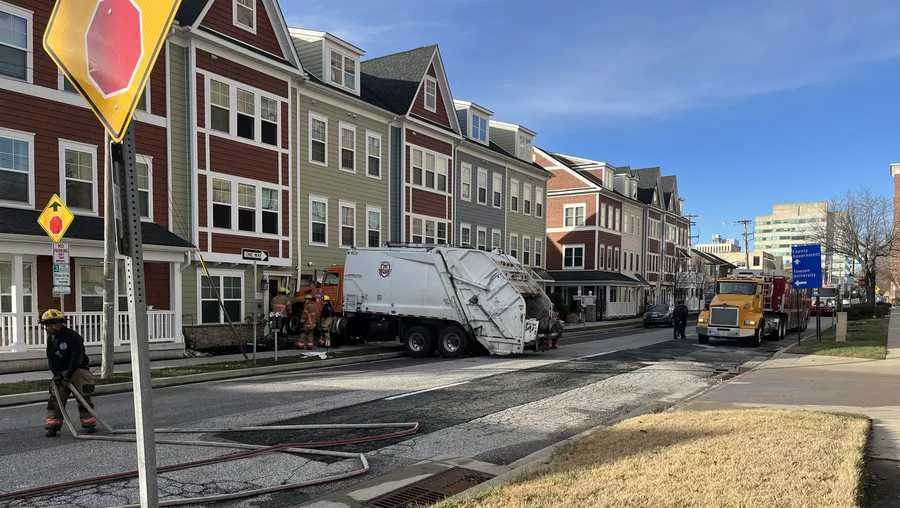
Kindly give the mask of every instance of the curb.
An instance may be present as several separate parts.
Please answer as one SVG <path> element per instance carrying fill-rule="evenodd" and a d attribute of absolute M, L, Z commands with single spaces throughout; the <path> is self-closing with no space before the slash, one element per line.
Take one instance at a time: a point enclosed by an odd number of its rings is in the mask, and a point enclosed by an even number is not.
<path fill-rule="evenodd" d="M 358 355 L 328 360 L 301 362 L 290 364 L 255 367 L 164 378 L 152 379 L 152 388 L 159 388 L 221 380 L 244 378 L 284 372 L 299 371 L 328 367 L 334 367 L 404 357 L 406 352 L 393 352 L 367 355 Z M 47 401 L 47 392 L 30 392 L 26 393 L 0 396 L 0 407 L 6 407 Z M 132 392 L 132 383 L 127 382 L 96 386 L 93 395 L 103 395 L 128 392 Z"/>

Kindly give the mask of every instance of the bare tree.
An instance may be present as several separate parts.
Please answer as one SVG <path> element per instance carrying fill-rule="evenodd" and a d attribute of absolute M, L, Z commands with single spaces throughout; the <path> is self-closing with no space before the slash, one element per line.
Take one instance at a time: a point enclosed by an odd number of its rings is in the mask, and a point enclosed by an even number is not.
<path fill-rule="evenodd" d="M 894 248 L 894 222 L 891 198 L 877 195 L 868 190 L 859 192 L 850 192 L 829 204 L 829 218 L 827 227 L 824 225 L 815 232 L 816 240 L 825 247 L 826 252 L 845 256 L 859 264 L 865 281 L 865 287 L 868 298 L 874 301 L 877 274 L 885 259 L 890 257 Z"/>

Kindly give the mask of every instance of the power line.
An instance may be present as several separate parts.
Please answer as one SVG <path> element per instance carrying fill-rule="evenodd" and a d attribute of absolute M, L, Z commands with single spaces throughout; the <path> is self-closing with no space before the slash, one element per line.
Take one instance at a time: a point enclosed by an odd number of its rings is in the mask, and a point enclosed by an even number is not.
<path fill-rule="evenodd" d="M 753 234 L 749 232 L 749 227 L 754 221 L 747 219 L 743 219 L 735 222 L 737 224 L 742 224 L 744 230 L 743 234 L 744 242 L 745 258 L 746 267 L 749 271 L 750 267 L 749 237 Z"/>

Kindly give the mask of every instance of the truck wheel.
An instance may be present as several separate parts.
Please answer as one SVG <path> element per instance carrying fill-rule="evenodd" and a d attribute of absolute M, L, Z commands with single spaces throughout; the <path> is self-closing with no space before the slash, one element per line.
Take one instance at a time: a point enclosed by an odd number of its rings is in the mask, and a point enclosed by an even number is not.
<path fill-rule="evenodd" d="M 701 344 L 708 344 L 709 342 L 709 336 L 704 334 L 698 334 L 698 343 Z"/>
<path fill-rule="evenodd" d="M 764 335 L 761 327 L 756 329 L 754 335 L 752 339 L 751 346 L 756 347 L 761 346 L 764 341 Z"/>
<path fill-rule="evenodd" d="M 418 358 L 422 358 L 430 356 L 434 349 L 434 339 L 431 330 L 423 326 L 411 326 L 406 331 L 404 338 L 404 343 L 411 356 Z"/>
<path fill-rule="evenodd" d="M 467 335 L 459 326 L 451 325 L 441 329 L 438 339 L 438 349 L 442 357 L 449 358 L 456 358 L 465 354 L 468 350 L 469 340 Z"/>
<path fill-rule="evenodd" d="M 779 340 L 784 340 L 786 337 L 787 333 L 786 328 L 787 328 L 786 324 L 783 319 L 780 323 L 779 330 Z"/>

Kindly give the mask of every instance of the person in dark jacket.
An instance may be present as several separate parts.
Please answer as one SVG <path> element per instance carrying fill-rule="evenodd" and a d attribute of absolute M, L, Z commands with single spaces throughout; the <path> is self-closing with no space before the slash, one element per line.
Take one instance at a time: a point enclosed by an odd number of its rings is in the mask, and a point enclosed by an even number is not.
<path fill-rule="evenodd" d="M 688 314 L 688 309 L 684 302 L 684 301 L 679 300 L 673 310 L 672 318 L 673 322 L 674 336 L 675 340 L 686 340 L 686 329 Z"/>
<path fill-rule="evenodd" d="M 47 347 L 46 351 L 49 369 L 53 376 L 52 383 L 56 388 L 64 406 L 71 394 L 70 383 L 82 395 L 91 408 L 95 407 L 89 397 L 94 388 L 94 380 L 89 368 L 89 359 L 85 351 L 83 338 L 76 332 L 67 327 L 65 315 L 60 310 L 50 309 L 43 314 L 40 321 L 47 332 Z M 46 437 L 56 437 L 63 424 L 63 408 L 59 407 L 51 386 L 45 422 Z M 96 419 L 87 408 L 79 402 L 79 411 L 81 426 L 87 433 L 94 433 L 96 425 Z"/>
<path fill-rule="evenodd" d="M 334 319 L 334 311 L 330 296 L 328 295 L 324 295 L 322 308 L 320 314 L 320 332 L 319 345 L 322 347 L 332 347 L 331 336 L 331 331 Z"/>

